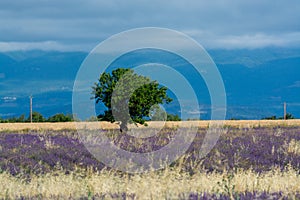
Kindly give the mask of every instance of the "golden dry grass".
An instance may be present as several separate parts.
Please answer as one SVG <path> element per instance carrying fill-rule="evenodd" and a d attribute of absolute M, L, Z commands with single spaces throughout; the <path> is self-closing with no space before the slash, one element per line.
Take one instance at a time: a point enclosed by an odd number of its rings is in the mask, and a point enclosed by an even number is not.
<path fill-rule="evenodd" d="M 178 173 L 178 171 L 165 169 L 163 172 L 151 172 L 144 174 L 137 174 L 130 177 L 126 175 L 122 177 L 114 172 L 106 171 L 99 173 L 90 173 L 86 176 L 81 176 L 79 172 L 67 175 L 58 171 L 55 175 L 49 174 L 38 176 L 33 176 L 31 182 L 27 183 L 6 173 L 0 174 L 0 199 L 9 198 L 14 199 L 22 196 L 29 197 L 34 197 L 40 195 L 47 199 L 59 196 L 61 199 L 86 197 L 89 195 L 103 195 L 106 199 L 110 199 L 110 194 L 122 193 L 126 193 L 133 196 L 137 199 L 176 199 L 180 196 L 191 193 L 201 193 L 205 192 L 210 193 L 224 193 L 223 188 L 226 185 L 220 185 L 229 174 L 225 171 L 223 174 L 215 173 L 208 174 L 204 173 L 199 173 L 192 176 L 185 174 Z M 256 191 L 261 192 L 266 191 L 271 193 L 281 191 L 285 194 L 294 194 L 300 191 L 300 177 L 294 170 L 289 169 L 283 173 L 276 169 L 270 172 L 260 175 L 251 171 L 240 171 L 235 174 L 228 188 L 235 186 L 234 192 L 241 193 L 247 191 Z"/>
<path fill-rule="evenodd" d="M 99 129 L 97 128 L 106 129 L 114 129 L 119 128 L 118 123 L 102 122 L 68 122 L 64 123 L 0 123 L 0 131 L 8 130 L 12 131 L 27 130 L 51 130 L 76 129 L 76 127 L 80 128 Z M 300 120 L 297 119 L 293 120 L 230 120 L 224 121 L 224 126 L 229 126 L 241 128 L 245 127 L 250 128 L 254 127 L 277 126 L 300 126 Z M 221 121 L 208 121 L 205 120 L 201 121 L 195 121 L 167 122 L 149 122 L 147 127 L 154 128 L 159 128 L 165 125 L 167 127 L 191 127 L 189 126 L 205 128 L 208 127 L 210 123 L 213 124 L 219 123 Z M 131 127 L 135 128 L 135 125 L 131 125 Z M 138 126 L 141 127 L 146 127 L 144 126 Z"/>
<path fill-rule="evenodd" d="M 284 146 L 284 148 L 288 149 L 287 150 L 287 153 L 296 154 L 296 155 L 300 155 L 300 141 L 298 141 L 294 139 L 292 139 L 289 143 Z"/>

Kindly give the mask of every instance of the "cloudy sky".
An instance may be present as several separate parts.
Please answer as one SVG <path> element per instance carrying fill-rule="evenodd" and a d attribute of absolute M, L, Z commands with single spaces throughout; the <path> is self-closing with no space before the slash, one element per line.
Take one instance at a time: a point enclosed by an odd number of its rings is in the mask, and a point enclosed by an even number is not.
<path fill-rule="evenodd" d="M 290 47 L 300 47 L 300 5 L 299 0 L 254 0 L 250 1 L 232 0 L 218 0 L 214 1 L 196 0 L 173 0 L 169 1 L 157 0 L 148 1 L 144 0 L 27 0 L 20 1 L 11 0 L 0 0 L 0 51 L 26 50 L 35 49 L 49 50 L 76 51 L 80 50 L 89 51 L 99 43 L 112 35 L 132 28 L 149 27 L 160 27 L 174 29 L 182 32 L 195 39 L 206 48 L 258 48 L 271 46 Z"/>

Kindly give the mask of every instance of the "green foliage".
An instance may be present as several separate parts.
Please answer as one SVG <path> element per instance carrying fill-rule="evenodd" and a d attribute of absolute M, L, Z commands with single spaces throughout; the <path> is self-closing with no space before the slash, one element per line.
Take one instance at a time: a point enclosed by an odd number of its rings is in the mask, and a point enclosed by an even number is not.
<path fill-rule="evenodd" d="M 32 121 L 35 122 L 45 122 L 46 120 L 43 116 L 43 115 L 38 112 L 33 112 L 32 115 Z M 27 120 L 29 123 L 30 121 L 30 115 Z"/>
<path fill-rule="evenodd" d="M 56 114 L 50 117 L 49 117 L 47 121 L 50 122 L 68 122 L 73 121 L 73 119 L 72 115 L 68 114 L 66 115 L 62 113 L 58 113 L 60 114 Z"/>
<path fill-rule="evenodd" d="M 127 123 L 136 123 L 145 124 L 145 117 L 150 117 L 150 113 L 151 107 L 158 104 L 169 103 L 173 100 L 166 95 L 167 89 L 168 88 L 160 86 L 157 81 L 152 81 L 147 77 L 141 76 L 137 74 L 131 69 L 118 68 L 120 69 L 113 70 L 111 74 L 107 73 L 103 73 L 95 84 L 93 88 L 93 97 L 96 101 L 96 103 L 103 102 L 107 109 L 104 113 L 98 116 L 100 120 L 113 122 L 116 121 L 121 121 L 122 124 L 126 129 Z"/>
<path fill-rule="evenodd" d="M 167 114 L 167 121 L 181 121 L 180 117 L 177 115 L 171 114 Z"/>
<path fill-rule="evenodd" d="M 284 117 L 278 117 L 278 118 L 275 116 L 272 116 L 263 118 L 265 120 L 278 120 L 276 119 L 280 120 L 285 118 Z M 285 119 L 286 117 L 287 121 L 289 119 L 295 119 L 295 118 L 292 114 L 288 113 L 287 112 Z"/>
<path fill-rule="evenodd" d="M 277 118 L 275 115 L 273 116 L 262 118 L 265 120 L 276 120 Z"/>
<path fill-rule="evenodd" d="M 286 119 L 295 119 L 295 118 L 292 114 L 288 113 L 286 115 Z"/>
<path fill-rule="evenodd" d="M 14 117 L 6 119 L 4 119 L 0 118 L 0 123 L 20 123 L 25 122 L 27 121 L 24 114 L 23 114 L 19 117 Z"/>
<path fill-rule="evenodd" d="M 26 120 L 26 118 L 24 114 L 22 114 L 17 120 L 16 122 L 25 122 Z"/>
<path fill-rule="evenodd" d="M 240 120 L 237 118 L 233 117 L 228 120 Z"/>
<path fill-rule="evenodd" d="M 67 122 L 74 121 L 73 116 L 69 114 L 66 115 L 61 113 L 57 114 L 56 114 L 52 116 L 47 119 L 40 113 L 38 112 L 33 112 L 32 115 L 32 121 L 36 123 L 41 122 Z M 21 123 L 30 122 L 30 115 L 27 119 L 23 113 L 20 117 L 15 117 L 4 119 L 0 118 L 0 123 Z"/>

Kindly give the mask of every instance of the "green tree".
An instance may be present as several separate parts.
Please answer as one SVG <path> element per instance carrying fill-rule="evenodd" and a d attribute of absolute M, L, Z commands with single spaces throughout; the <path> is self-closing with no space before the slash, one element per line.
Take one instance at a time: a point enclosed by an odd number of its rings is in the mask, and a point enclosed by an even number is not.
<path fill-rule="evenodd" d="M 23 114 L 15 121 L 18 122 L 25 122 L 26 120 L 26 118 L 24 114 Z"/>
<path fill-rule="evenodd" d="M 46 120 L 41 113 L 37 112 L 33 112 L 32 115 L 32 121 L 35 122 L 45 122 Z M 30 115 L 27 120 L 29 123 L 30 121 Z"/>
<path fill-rule="evenodd" d="M 291 113 L 287 113 L 285 117 L 285 119 L 288 119 L 286 120 L 291 119 L 295 119 L 295 118 Z M 284 119 L 284 117 L 280 117 L 277 119 Z"/>
<path fill-rule="evenodd" d="M 271 117 L 266 117 L 261 119 L 270 120 L 276 120 L 276 119 L 280 120 L 284 119 L 284 117 L 278 117 L 278 118 L 275 116 L 269 116 Z M 287 113 L 285 117 L 286 118 L 285 119 L 289 120 L 287 119 L 295 119 L 295 118 L 291 113 Z"/>
<path fill-rule="evenodd" d="M 62 113 L 59 113 L 54 115 L 50 117 L 49 117 L 47 121 L 50 122 L 68 122 L 73 121 L 73 119 L 72 115 L 66 114 L 68 115 L 66 115 Z"/>
<path fill-rule="evenodd" d="M 295 119 L 295 118 L 292 114 L 288 113 L 286 115 L 286 119 Z"/>
<path fill-rule="evenodd" d="M 96 103 L 103 102 L 107 109 L 104 113 L 99 115 L 100 120 L 113 122 L 117 121 L 121 122 L 120 128 L 121 132 L 128 130 L 127 125 L 130 123 L 136 123 L 145 124 L 145 117 L 149 117 L 151 107 L 157 104 L 169 103 L 173 100 L 167 96 L 167 88 L 159 85 L 158 81 L 152 81 L 147 77 L 141 76 L 137 74 L 131 69 L 118 68 L 120 69 L 113 70 L 112 73 L 103 73 L 93 87 L 93 97 L 96 101 Z"/>
<path fill-rule="evenodd" d="M 262 118 L 264 120 L 276 120 L 277 118 L 275 115 L 273 116 Z"/>
<path fill-rule="evenodd" d="M 167 114 L 167 121 L 181 121 L 180 117 L 176 114 L 177 115 L 171 114 Z"/>

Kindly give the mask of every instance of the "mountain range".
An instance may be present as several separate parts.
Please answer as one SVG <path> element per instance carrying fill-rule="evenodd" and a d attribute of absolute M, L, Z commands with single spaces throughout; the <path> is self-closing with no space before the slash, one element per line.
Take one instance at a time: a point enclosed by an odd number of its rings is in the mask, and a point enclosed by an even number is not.
<path fill-rule="evenodd" d="M 217 65 L 223 79 L 227 97 L 227 119 L 233 118 L 240 119 L 260 119 L 264 117 L 276 115 L 277 116 L 283 116 L 283 103 L 287 101 L 287 111 L 296 117 L 300 117 L 300 49 L 278 48 L 251 49 L 216 49 L 208 50 L 208 52 Z M 9 117 L 18 116 L 24 114 L 28 116 L 29 110 L 29 96 L 33 94 L 33 109 L 47 117 L 57 113 L 72 113 L 72 90 L 77 71 L 88 54 L 85 52 L 69 52 L 37 51 L 26 51 L 4 52 L 0 53 L 0 117 L 4 118 Z M 147 58 L 151 62 L 160 62 L 176 66 L 183 65 L 177 61 L 172 59 L 172 55 L 166 54 L 161 55 L 156 52 L 139 52 L 139 56 L 133 55 L 129 55 L 115 62 L 113 67 L 121 66 L 128 67 L 137 65 Z M 178 70 L 183 74 L 188 77 L 193 87 L 200 87 L 198 91 L 203 91 L 207 90 L 204 82 L 194 75 L 194 71 L 187 66 Z M 205 94 L 200 99 L 201 119 L 210 119 L 210 98 L 208 93 L 204 92 Z M 178 113 L 178 106 L 169 104 L 168 112 L 174 113 Z M 193 109 L 186 112 L 190 112 L 189 118 L 193 118 Z"/>

